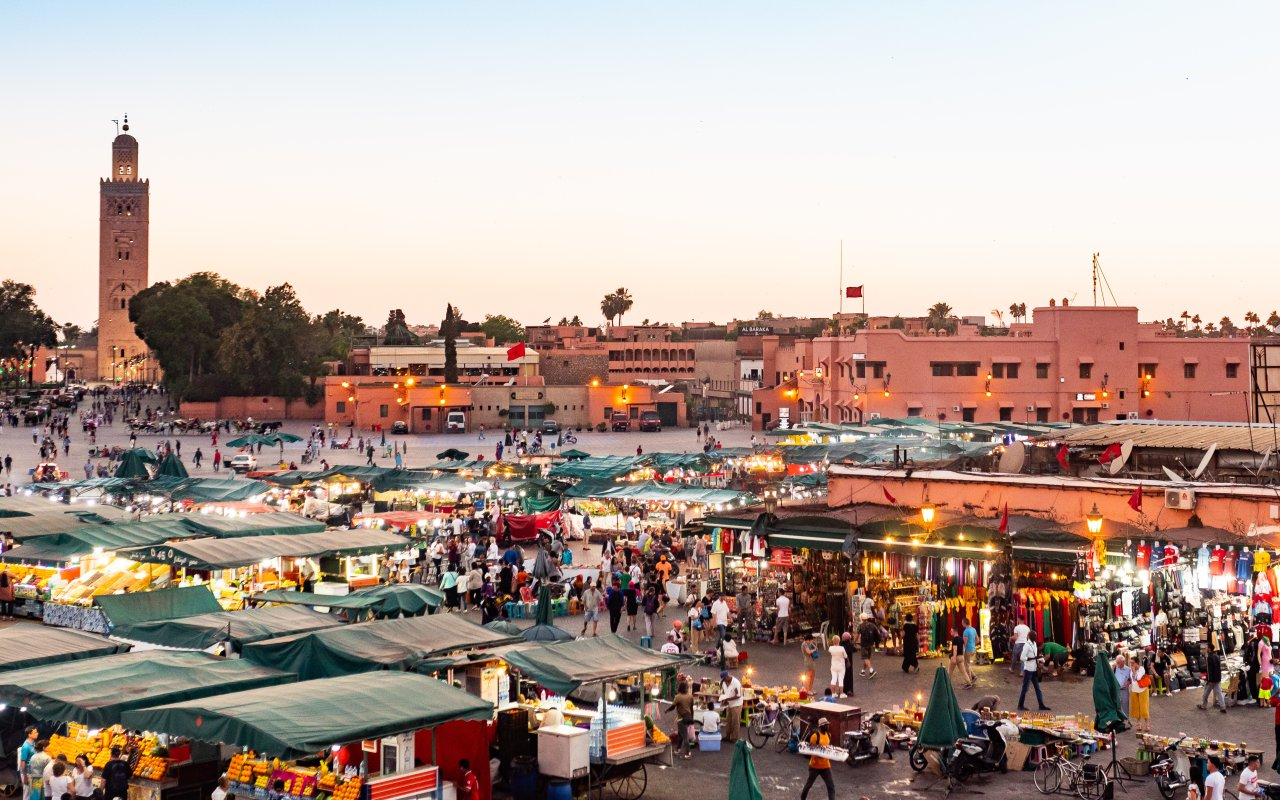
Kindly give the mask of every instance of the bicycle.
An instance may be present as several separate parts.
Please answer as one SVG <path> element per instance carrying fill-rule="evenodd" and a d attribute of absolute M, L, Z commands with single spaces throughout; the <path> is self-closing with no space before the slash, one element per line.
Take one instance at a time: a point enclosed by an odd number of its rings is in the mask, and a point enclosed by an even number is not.
<path fill-rule="evenodd" d="M 1053 756 L 1045 759 L 1038 764 L 1033 775 L 1033 780 L 1038 790 L 1043 794 L 1051 794 L 1065 789 L 1085 800 L 1100 800 L 1105 792 L 1108 781 L 1104 771 L 1096 765 L 1088 763 L 1077 763 L 1072 759 L 1070 749 L 1064 745 L 1058 745 Z"/>
<path fill-rule="evenodd" d="M 771 739 L 775 740 L 776 752 L 782 752 L 790 747 L 793 739 L 798 743 L 808 732 L 809 724 L 794 713 L 795 705 L 782 705 L 770 702 L 764 704 L 763 708 L 752 716 L 747 732 L 748 741 L 756 748 L 764 748 Z"/>

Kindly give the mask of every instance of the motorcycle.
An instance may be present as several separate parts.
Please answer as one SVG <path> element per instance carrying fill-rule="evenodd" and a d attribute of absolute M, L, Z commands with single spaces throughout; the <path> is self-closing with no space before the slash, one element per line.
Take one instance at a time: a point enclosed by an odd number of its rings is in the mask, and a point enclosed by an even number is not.
<path fill-rule="evenodd" d="M 943 759 L 945 775 L 963 783 L 974 774 L 990 772 L 1007 772 L 1007 763 L 1006 744 L 1003 736 L 999 730 L 999 720 L 984 720 L 978 723 L 988 738 L 965 737 L 957 742 L 949 759 Z"/>
<path fill-rule="evenodd" d="M 881 748 L 876 747 L 876 734 L 880 733 L 879 741 L 884 741 L 887 737 L 887 731 L 880 730 L 884 725 L 879 714 L 875 715 L 863 728 L 853 731 L 845 732 L 842 743 L 843 748 L 849 752 L 846 762 L 850 767 L 856 767 L 866 763 L 878 760 Z"/>
<path fill-rule="evenodd" d="M 578 438 L 570 431 L 564 431 L 562 437 L 563 443 L 568 444 L 575 444 L 578 442 Z"/>
<path fill-rule="evenodd" d="M 1149 766 L 1149 774 L 1156 778 L 1157 787 L 1161 795 L 1167 800 L 1172 800 L 1179 792 L 1184 792 L 1191 781 L 1188 776 L 1179 770 L 1177 761 L 1181 757 L 1178 751 L 1179 746 L 1187 737 L 1182 736 L 1155 755 Z"/>

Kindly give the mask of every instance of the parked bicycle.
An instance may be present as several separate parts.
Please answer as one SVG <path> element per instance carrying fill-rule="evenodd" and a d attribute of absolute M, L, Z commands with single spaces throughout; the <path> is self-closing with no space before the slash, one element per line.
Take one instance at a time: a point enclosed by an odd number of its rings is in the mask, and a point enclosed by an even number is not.
<path fill-rule="evenodd" d="M 784 705 L 774 702 L 766 702 L 758 712 L 752 715 L 747 734 L 748 740 L 755 748 L 763 748 L 773 739 L 776 751 L 781 752 L 790 749 L 794 752 L 809 733 L 810 724 L 796 714 L 794 705 Z"/>
<path fill-rule="evenodd" d="M 1079 764 L 1073 760 L 1070 748 L 1064 745 L 1058 745 L 1054 754 L 1039 763 L 1033 775 L 1033 780 L 1038 790 L 1045 795 L 1065 791 L 1075 794 L 1083 800 L 1100 800 L 1105 792 L 1108 781 L 1106 775 L 1099 766 L 1089 763 L 1087 754 Z"/>

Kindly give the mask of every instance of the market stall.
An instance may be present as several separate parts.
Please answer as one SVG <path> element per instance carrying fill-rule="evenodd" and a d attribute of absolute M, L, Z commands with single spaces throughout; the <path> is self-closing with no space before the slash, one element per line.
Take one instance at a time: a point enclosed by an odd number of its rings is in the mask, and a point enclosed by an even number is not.
<path fill-rule="evenodd" d="M 291 670 L 305 680 L 381 670 L 410 670 L 417 662 L 452 652 L 484 647 L 492 647 L 523 641 L 520 637 L 496 632 L 470 622 L 457 615 L 436 615 L 356 623 L 348 626 L 247 644 L 242 652 L 242 657 L 252 662 Z"/>
<path fill-rule="evenodd" d="M 30 625 L 13 625 L 0 630 L 0 672 L 115 654 L 128 649 L 127 645 L 109 640 L 101 636 L 60 628 Z"/>
<path fill-rule="evenodd" d="M 384 672 L 331 678 L 176 703 L 125 713 L 124 722 L 130 728 L 155 731 L 249 750 L 233 759 L 228 771 L 236 797 L 259 797 L 279 780 L 288 796 L 330 795 L 336 800 L 403 800 L 440 800 L 444 779 L 459 779 L 458 759 L 471 760 L 484 797 L 489 795 L 487 723 L 492 719 L 492 705 L 435 679 L 409 673 Z M 312 767 L 280 759 L 307 759 Z"/>
<path fill-rule="evenodd" d="M 353 613 L 348 616 L 372 615 L 378 618 L 393 618 L 401 616 L 417 616 L 430 613 L 444 604 L 443 594 L 435 588 L 413 583 L 393 583 L 361 589 L 342 595 L 336 595 L 286 590 L 274 590 L 257 594 L 251 598 L 256 603 L 269 603 L 305 605 L 321 609 L 340 609 Z"/>
<path fill-rule="evenodd" d="M 145 621 L 114 626 L 111 637 L 143 647 L 189 650 L 205 650 L 229 644 L 233 652 L 240 652 L 246 644 L 300 633 L 337 627 L 343 623 L 334 617 L 297 606 L 276 606 L 235 611 L 221 611 L 190 616 Z"/>

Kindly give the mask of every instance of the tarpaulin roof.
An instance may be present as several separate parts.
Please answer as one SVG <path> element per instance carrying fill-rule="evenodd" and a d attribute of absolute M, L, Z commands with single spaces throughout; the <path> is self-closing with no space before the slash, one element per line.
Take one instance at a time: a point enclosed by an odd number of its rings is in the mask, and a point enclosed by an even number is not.
<path fill-rule="evenodd" d="M 392 615 L 401 614 L 412 616 L 443 605 L 443 596 L 439 591 L 419 584 L 405 583 L 378 586 L 360 590 L 343 596 L 326 595 L 285 590 L 273 590 L 253 595 L 254 601 L 351 609 L 369 609 L 379 614 Z"/>
<path fill-rule="evenodd" d="M 274 557 L 298 557 L 364 554 L 403 549 L 410 542 L 406 538 L 375 528 L 290 535 L 273 535 L 224 539 L 199 539 L 135 548 L 119 551 L 118 556 L 145 563 L 158 563 L 187 568 L 213 570 L 248 566 Z"/>
<path fill-rule="evenodd" d="M 292 674 L 238 660 L 227 660 L 202 653 L 149 650 L 100 657 L 90 665 L 68 662 L 0 673 L 0 699 L 9 704 L 26 706 L 34 718 L 52 721 L 75 721 L 94 728 L 119 724 L 123 711 L 240 690 L 274 686 L 296 680 Z"/>
<path fill-rule="evenodd" d="M 125 625 L 115 625 L 111 636 L 121 639 L 177 649 L 204 650 L 230 639 L 239 649 L 249 643 L 304 632 L 336 627 L 342 623 L 334 617 L 297 606 L 275 606 L 235 611 L 223 611 L 165 620 L 156 620 Z"/>
<path fill-rule="evenodd" d="M 129 625 L 159 620 L 168 620 L 208 613 L 215 613 L 223 610 L 208 584 L 188 587 L 175 587 L 150 591 L 116 595 L 99 595 L 94 598 L 95 602 L 103 611 L 113 626 Z"/>
<path fill-rule="evenodd" d="M 82 527 L 104 524 L 118 520 L 126 520 L 132 516 L 126 511 L 109 506 L 68 505 L 45 500 L 45 510 L 33 513 L 29 516 L 23 516 L 0 518 L 0 532 L 10 533 L 16 541 L 23 541 L 35 537 L 72 531 Z"/>
<path fill-rule="evenodd" d="M 735 503 L 747 504 L 752 499 L 750 494 L 731 490 L 701 488 L 701 487 L 653 482 L 619 483 L 595 481 L 585 481 L 568 489 L 563 496 L 567 498 L 588 498 L 604 500 L 665 501 L 713 505 Z"/>
<path fill-rule="evenodd" d="M 548 475 L 555 478 L 611 479 L 623 476 L 652 463 L 652 456 L 595 456 L 562 463 L 551 468 Z"/>
<path fill-rule="evenodd" d="M 250 514 L 242 516 L 229 516 L 214 514 L 193 514 L 188 517 L 189 524 L 204 535 L 220 537 L 257 536 L 287 534 L 300 534 L 324 531 L 327 526 L 322 522 L 288 512 L 274 512 L 263 514 Z"/>
<path fill-rule="evenodd" d="M 615 679 L 640 672 L 657 670 L 693 663 L 694 657 L 659 653 L 636 645 L 615 634 L 568 642 L 531 645 L 506 649 L 499 656 L 510 665 L 545 688 L 561 694 L 569 694 L 585 683 Z"/>
<path fill-rule="evenodd" d="M 328 470 L 318 471 L 289 470 L 263 476 L 264 481 L 277 485 L 290 486 L 318 482 L 331 482 L 345 480 L 361 482 L 369 482 L 394 471 L 393 468 L 370 466 L 347 465 L 332 467 Z"/>
<path fill-rule="evenodd" d="M 0 672 L 114 654 L 129 649 L 127 645 L 110 641 L 100 636 L 64 628 L 19 624 L 0 629 Z"/>
<path fill-rule="evenodd" d="M 480 627 L 458 616 L 441 614 L 352 624 L 344 627 L 250 644 L 243 649 L 242 657 L 256 663 L 275 666 L 295 672 L 304 680 L 386 669 L 409 669 L 417 661 L 448 652 L 477 647 L 502 645 L 522 640 Z"/>
<path fill-rule="evenodd" d="M 383 673 L 346 676 L 234 693 L 125 713 L 124 724 L 129 728 L 155 731 L 251 749 L 270 756 L 290 758 L 309 756 L 338 744 L 377 739 L 426 728 L 455 720 L 490 720 L 494 709 L 491 704 L 435 679 L 411 673 Z"/>

